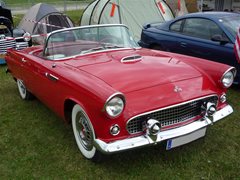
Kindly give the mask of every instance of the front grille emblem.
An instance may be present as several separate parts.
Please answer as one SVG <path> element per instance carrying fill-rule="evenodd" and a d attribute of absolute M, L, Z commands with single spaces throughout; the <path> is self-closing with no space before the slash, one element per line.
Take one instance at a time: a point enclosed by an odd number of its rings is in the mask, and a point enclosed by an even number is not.
<path fill-rule="evenodd" d="M 177 86 L 175 86 L 174 91 L 175 92 L 182 92 L 182 88 L 181 88 Z"/>

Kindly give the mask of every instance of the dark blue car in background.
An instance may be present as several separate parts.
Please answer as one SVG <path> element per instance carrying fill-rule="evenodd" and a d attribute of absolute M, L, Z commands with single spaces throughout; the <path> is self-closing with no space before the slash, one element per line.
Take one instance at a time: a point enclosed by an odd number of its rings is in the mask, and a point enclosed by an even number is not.
<path fill-rule="evenodd" d="M 234 82 L 240 84 L 240 65 L 236 59 L 234 51 L 234 45 L 236 38 L 237 30 L 240 25 L 240 14 L 227 12 L 205 12 L 203 13 L 195 13 L 189 14 L 182 16 L 170 21 L 160 24 L 156 23 L 144 25 L 141 36 L 141 39 L 139 43 L 142 47 L 173 52 L 202 58 L 207 59 L 218 62 L 223 63 L 236 67 L 238 72 L 236 78 Z"/>

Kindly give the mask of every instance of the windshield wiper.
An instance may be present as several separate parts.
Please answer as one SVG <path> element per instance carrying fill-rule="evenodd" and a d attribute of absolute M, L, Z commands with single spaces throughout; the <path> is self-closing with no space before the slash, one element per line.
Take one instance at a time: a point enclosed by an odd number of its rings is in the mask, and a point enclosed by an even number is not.
<path fill-rule="evenodd" d="M 90 49 L 81 51 L 81 54 L 84 54 L 97 51 L 103 50 L 106 48 L 104 47 L 100 46 L 102 47 L 97 47 Z"/>
<path fill-rule="evenodd" d="M 109 49 L 121 48 L 125 48 L 123 46 L 113 45 L 104 45 L 104 48 Z"/>
<path fill-rule="evenodd" d="M 112 49 L 123 48 L 125 47 L 121 46 L 110 44 L 101 44 L 102 46 L 97 47 L 86 50 L 81 51 L 81 54 L 84 54 L 92 52 L 99 51 L 106 49 Z"/>

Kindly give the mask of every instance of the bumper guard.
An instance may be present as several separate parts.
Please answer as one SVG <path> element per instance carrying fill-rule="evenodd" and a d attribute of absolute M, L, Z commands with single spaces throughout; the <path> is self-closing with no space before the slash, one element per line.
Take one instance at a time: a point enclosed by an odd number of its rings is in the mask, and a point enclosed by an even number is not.
<path fill-rule="evenodd" d="M 211 119 L 206 117 L 204 117 L 204 118 L 184 126 L 179 127 L 174 129 L 168 130 L 161 132 L 161 131 L 153 138 L 147 133 L 143 135 L 136 137 L 120 140 L 113 142 L 109 143 L 105 143 L 105 142 L 99 139 L 95 139 L 94 144 L 97 149 L 101 152 L 105 154 L 109 154 L 122 151 L 127 150 L 133 149 L 145 146 L 157 144 L 163 141 L 170 139 L 175 138 L 189 134 L 206 127 L 224 118 L 232 113 L 233 111 L 232 106 L 228 105 L 216 112 L 215 112 Z"/>

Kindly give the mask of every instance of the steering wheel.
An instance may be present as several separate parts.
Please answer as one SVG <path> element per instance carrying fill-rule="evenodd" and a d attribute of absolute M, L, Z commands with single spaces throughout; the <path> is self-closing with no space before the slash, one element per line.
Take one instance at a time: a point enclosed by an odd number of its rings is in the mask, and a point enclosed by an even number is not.
<path fill-rule="evenodd" d="M 119 44 L 119 40 L 115 37 L 109 37 L 111 36 L 107 37 L 106 37 L 100 40 L 99 42 L 102 43 L 108 43 L 115 44 Z"/>

